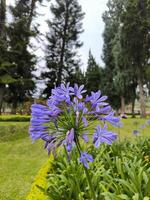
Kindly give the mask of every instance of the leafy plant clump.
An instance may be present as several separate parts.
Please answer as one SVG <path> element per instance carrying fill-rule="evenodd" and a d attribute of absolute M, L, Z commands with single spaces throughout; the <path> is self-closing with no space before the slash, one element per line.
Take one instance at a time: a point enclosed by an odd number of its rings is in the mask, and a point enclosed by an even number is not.
<path fill-rule="evenodd" d="M 97 199 L 116 200 L 123 200 L 121 199 L 129 200 L 133 199 L 138 200 L 149 199 L 150 195 L 150 154 L 150 139 L 146 139 L 142 138 L 142 140 L 136 140 L 131 143 L 129 141 L 117 142 L 110 146 L 103 144 L 100 149 L 95 149 L 90 147 L 89 150 L 96 157 L 91 167 L 90 176 L 91 174 L 91 180 L 95 193 Z M 83 167 L 81 164 L 79 167 L 77 160 L 74 159 L 68 164 L 67 158 L 62 156 L 63 153 L 60 153 L 57 159 L 52 164 L 52 169 L 48 172 L 47 181 L 47 188 L 45 188 L 45 194 L 48 195 L 48 199 L 53 200 L 73 200 L 91 200 L 89 193 L 89 187 L 86 181 L 86 177 L 83 171 Z M 73 157 L 76 153 L 75 151 Z"/>

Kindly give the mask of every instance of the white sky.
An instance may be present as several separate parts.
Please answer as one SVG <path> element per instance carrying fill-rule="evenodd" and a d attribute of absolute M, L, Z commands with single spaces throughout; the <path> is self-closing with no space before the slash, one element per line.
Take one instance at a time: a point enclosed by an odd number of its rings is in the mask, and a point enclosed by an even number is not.
<path fill-rule="evenodd" d="M 84 44 L 79 51 L 83 64 L 82 69 L 85 70 L 87 63 L 89 49 L 91 49 L 92 53 L 96 59 L 97 62 L 102 66 L 104 65 L 101 59 L 102 52 L 103 42 L 102 34 L 104 29 L 104 24 L 102 20 L 102 15 L 103 13 L 106 9 L 106 4 L 108 0 L 78 0 L 80 4 L 82 7 L 83 12 L 85 12 L 85 16 L 83 22 L 83 24 L 84 32 L 81 34 L 80 39 Z M 40 30 L 44 35 L 47 30 L 48 30 L 46 21 L 50 15 L 49 6 L 53 0 L 52 0 L 48 3 L 46 3 L 47 7 L 40 7 L 38 10 L 39 14 L 40 13 L 45 15 L 38 17 L 37 21 L 40 25 L 41 24 Z M 36 53 L 38 57 L 42 57 L 44 56 L 44 52 L 43 51 L 39 49 Z M 14 2 L 14 0 L 6 0 L 7 5 L 15 3 Z"/>
<path fill-rule="evenodd" d="M 96 59 L 96 60 L 99 64 L 103 66 L 104 65 L 101 59 L 102 52 L 103 42 L 102 34 L 104 30 L 104 24 L 102 20 L 102 15 L 103 13 L 106 9 L 106 4 L 108 0 L 81 0 L 79 1 L 82 6 L 83 11 L 86 13 L 85 16 L 83 23 L 84 30 L 85 30 L 83 34 L 81 35 L 81 39 L 84 43 L 83 47 L 82 47 L 80 52 L 81 52 L 84 64 L 88 63 L 87 62 L 88 54 L 90 48 L 92 52 L 92 53 Z"/>

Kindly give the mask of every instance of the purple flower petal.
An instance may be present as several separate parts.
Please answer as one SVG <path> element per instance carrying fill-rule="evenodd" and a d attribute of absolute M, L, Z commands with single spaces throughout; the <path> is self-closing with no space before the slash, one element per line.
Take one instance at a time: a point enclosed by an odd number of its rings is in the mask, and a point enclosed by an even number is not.
<path fill-rule="evenodd" d="M 105 123 L 104 128 L 100 128 L 102 127 L 99 125 L 97 126 L 96 131 L 93 136 L 93 139 L 94 145 L 97 149 L 99 147 L 101 143 L 106 143 L 110 145 L 111 145 L 113 141 L 117 139 L 117 135 L 115 133 L 111 132 L 110 133 L 107 129 L 107 125 Z"/>
<path fill-rule="evenodd" d="M 82 138 L 86 144 L 89 140 L 88 137 L 86 133 L 85 132 L 82 136 Z"/>
<path fill-rule="evenodd" d="M 86 117 L 83 116 L 82 118 L 82 122 L 83 122 L 85 127 L 89 126 L 88 125 L 88 122 L 86 118 Z"/>
<path fill-rule="evenodd" d="M 89 154 L 86 152 L 81 152 L 81 155 L 79 159 L 80 162 L 84 164 L 83 165 L 87 168 L 89 168 L 89 166 L 88 162 L 93 162 L 93 158 L 91 154 Z"/>
<path fill-rule="evenodd" d="M 70 152 L 71 152 L 74 141 L 74 129 L 73 128 L 67 132 L 65 141 L 64 142 L 64 143 L 66 146 L 67 151 Z"/>

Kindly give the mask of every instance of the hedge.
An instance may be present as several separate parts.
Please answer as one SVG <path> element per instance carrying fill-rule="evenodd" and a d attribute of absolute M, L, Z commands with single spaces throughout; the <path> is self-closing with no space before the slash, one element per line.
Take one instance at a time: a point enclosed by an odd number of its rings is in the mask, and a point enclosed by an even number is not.
<path fill-rule="evenodd" d="M 45 163 L 45 164 L 40 170 L 35 178 L 35 179 L 31 187 L 31 189 L 26 199 L 27 200 L 46 200 L 47 198 L 45 194 L 44 196 L 44 194 L 37 186 L 44 188 L 48 187 L 47 186 L 46 175 L 47 177 L 47 171 L 48 173 L 52 165 L 51 164 L 53 160 L 52 156 L 51 156 L 48 162 Z"/>
<path fill-rule="evenodd" d="M 30 115 L 0 115 L 0 121 L 8 122 L 6 121 L 11 122 L 13 121 L 14 122 L 25 122 L 30 121 Z"/>
<path fill-rule="evenodd" d="M 14 141 L 19 139 L 23 139 L 24 138 L 29 137 L 28 128 L 29 130 L 29 122 L 0 122 L 0 142 Z"/>

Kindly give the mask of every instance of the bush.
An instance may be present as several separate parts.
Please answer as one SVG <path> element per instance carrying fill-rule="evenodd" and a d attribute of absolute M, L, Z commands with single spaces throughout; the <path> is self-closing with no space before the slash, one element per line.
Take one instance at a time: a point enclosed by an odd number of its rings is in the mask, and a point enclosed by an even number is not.
<path fill-rule="evenodd" d="M 27 122 L 0 122 L 0 142 L 11 141 L 15 141 L 13 140 L 24 138 L 28 136 L 28 131 L 29 123 Z"/>
<path fill-rule="evenodd" d="M 51 167 L 51 161 L 53 160 L 52 156 L 49 161 L 43 166 L 35 178 L 35 180 L 31 188 L 31 190 L 29 194 L 28 195 L 26 200 L 46 200 L 46 196 L 42 190 L 42 189 L 39 188 L 45 188 L 47 187 L 47 183 L 46 178 L 48 172 L 50 171 Z"/>
<path fill-rule="evenodd" d="M 134 199 L 138 200 L 149 199 L 150 195 L 150 154 L 150 139 L 137 138 L 137 140 L 130 142 L 126 140 L 119 142 L 114 143 L 112 146 L 102 145 L 99 149 L 89 148 L 89 152 L 95 155 L 95 159 L 90 171 L 93 185 L 97 200 L 101 199 L 108 200 L 129 200 Z M 73 200 L 71 199 L 80 200 L 89 200 L 89 187 L 87 183 L 85 175 L 83 173 L 82 165 L 78 164 L 77 160 L 71 161 L 69 165 L 67 158 L 63 156 L 62 151 L 60 151 L 58 157 L 52 164 L 52 168 L 45 175 L 45 179 L 47 176 L 47 182 L 43 188 L 43 191 L 48 195 L 50 200 Z M 36 197 L 31 200 L 37 200 L 37 195 Z M 39 190 L 38 186 L 35 190 Z M 39 200 L 45 200 L 44 198 Z"/>
<path fill-rule="evenodd" d="M 0 117 L 0 121 L 9 122 L 26 122 L 30 121 L 30 116 L 28 115 L 1 115 Z"/>

